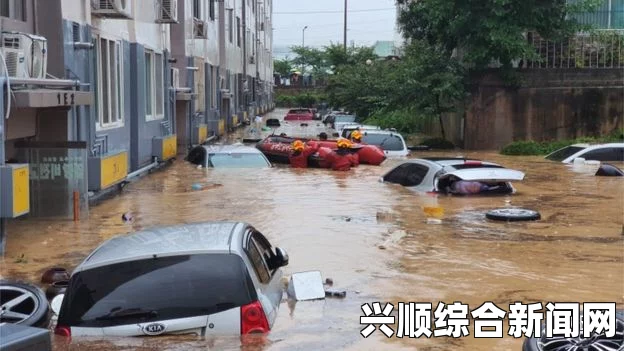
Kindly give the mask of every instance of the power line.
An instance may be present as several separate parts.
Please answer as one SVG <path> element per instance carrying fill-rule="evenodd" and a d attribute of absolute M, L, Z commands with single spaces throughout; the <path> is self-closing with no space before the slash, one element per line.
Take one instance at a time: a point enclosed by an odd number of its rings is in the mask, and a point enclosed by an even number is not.
<path fill-rule="evenodd" d="M 289 14 L 287 15 L 306 14 L 324 14 L 337 13 L 341 13 L 345 12 L 342 10 L 338 10 L 340 11 L 311 11 L 289 12 L 273 12 L 274 15 L 284 15 Z M 366 12 L 383 11 L 387 11 L 392 10 L 396 11 L 396 8 L 392 7 L 394 8 L 382 8 L 372 9 L 354 10 L 350 10 L 347 12 L 351 13 Z"/>

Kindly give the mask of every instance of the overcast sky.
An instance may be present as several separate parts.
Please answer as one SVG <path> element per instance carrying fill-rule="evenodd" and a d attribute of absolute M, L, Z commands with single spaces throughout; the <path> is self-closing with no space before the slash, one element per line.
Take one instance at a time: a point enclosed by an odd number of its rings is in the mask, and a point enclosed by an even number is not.
<path fill-rule="evenodd" d="M 330 44 L 330 42 L 343 43 L 343 32 L 344 0 L 273 0 L 274 9 L 273 34 L 275 55 L 279 53 L 280 48 L 295 45 L 302 45 L 302 30 L 304 26 L 308 26 L 305 32 L 305 46 L 321 46 Z M 395 0 L 348 0 L 348 23 L 347 40 L 350 46 L 352 40 L 357 45 L 370 45 L 379 40 L 394 40 L 396 12 L 395 7 Z"/>

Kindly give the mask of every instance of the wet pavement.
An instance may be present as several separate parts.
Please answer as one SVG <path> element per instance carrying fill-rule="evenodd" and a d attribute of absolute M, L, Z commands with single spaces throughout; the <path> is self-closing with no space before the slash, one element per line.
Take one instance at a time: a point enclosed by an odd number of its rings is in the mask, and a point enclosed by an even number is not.
<path fill-rule="evenodd" d="M 401 159 L 389 159 L 380 166 L 361 166 L 346 173 L 317 169 L 295 170 L 284 167 L 262 170 L 229 170 L 197 169 L 180 158 L 164 171 L 155 173 L 127 186 L 122 194 L 90 209 L 90 219 L 79 223 L 31 219 L 14 221 L 9 224 L 7 245 L 0 272 L 3 277 L 16 278 L 38 283 L 44 270 L 52 266 L 74 267 L 101 242 L 114 236 L 153 226 L 212 220 L 237 220 L 249 222 L 266 235 L 273 244 L 287 249 L 290 259 L 285 274 L 316 269 L 334 280 L 333 288 L 347 291 L 347 298 L 295 303 L 283 301 L 276 324 L 269 337 L 244 341 L 244 349 L 293 350 L 378 349 L 461 350 L 521 350 L 523 338 L 479 339 L 471 335 L 463 338 L 388 339 L 378 331 L 366 340 L 360 336 L 361 304 L 376 302 L 430 302 L 435 307 L 441 301 L 449 304 L 459 300 L 474 309 L 487 300 L 506 310 L 512 302 L 617 302 L 619 308 L 624 308 L 624 179 L 617 177 L 594 177 L 597 166 L 568 166 L 535 157 L 505 157 L 493 152 L 414 152 L 412 156 L 463 156 L 496 162 L 526 172 L 525 181 L 514 184 L 518 194 L 499 197 L 458 197 L 419 195 L 399 186 L 379 183 L 378 178 Z M 192 337 L 167 337 L 99 340 L 74 339 L 69 345 L 61 339 L 54 339 L 57 350 L 101 349 L 138 350 L 164 349 L 179 350 L 200 349 L 241 350 L 241 339 L 226 337 L 206 340 Z M 541 211 L 542 221 L 506 223 L 487 220 L 484 215 L 487 210 L 507 206 L 520 206 Z M 307 135 L 316 135 L 325 128 L 321 126 L 295 127 L 283 132 L 294 136 L 303 127 Z M 437 207 L 444 209 L 440 222 L 428 220 L 424 207 Z M 120 217 L 127 212 L 133 213 L 134 222 L 124 223 Z M 249 138 L 246 130 L 240 130 L 231 140 Z M 207 185 L 199 192 L 190 188 L 196 183 Z M 284 111 L 277 109 L 273 116 L 282 118 Z"/>

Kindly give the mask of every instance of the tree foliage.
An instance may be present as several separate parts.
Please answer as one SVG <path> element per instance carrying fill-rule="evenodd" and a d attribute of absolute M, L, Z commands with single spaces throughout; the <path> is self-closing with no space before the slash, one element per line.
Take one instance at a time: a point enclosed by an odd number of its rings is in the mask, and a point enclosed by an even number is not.
<path fill-rule="evenodd" d="M 527 31 L 535 31 L 545 38 L 556 39 L 567 37 L 582 28 L 571 15 L 596 9 L 602 0 L 422 0 L 417 1 L 397 0 L 406 6 L 399 16 L 399 22 L 405 39 L 422 40 L 433 46 L 442 48 L 448 56 L 456 49 L 462 51 L 464 63 L 476 68 L 484 68 L 494 61 L 498 61 L 504 68 L 510 68 L 513 60 L 534 57 L 536 53 L 524 36 Z"/>
<path fill-rule="evenodd" d="M 400 115 L 415 119 L 424 118 L 441 118 L 442 114 L 455 110 L 458 102 L 463 100 L 465 95 L 464 80 L 464 70 L 460 64 L 446 56 L 444 51 L 421 41 L 414 41 L 406 48 L 404 57 L 398 61 L 375 61 L 372 65 L 362 64 L 345 66 L 341 74 L 331 78 L 328 88 L 331 104 L 345 107 L 361 116 L 373 116 L 378 119 L 385 115 L 397 117 L 394 111 L 403 111 Z M 414 125 L 409 121 L 406 125 Z"/>
<path fill-rule="evenodd" d="M 292 67 L 290 60 L 285 59 L 283 60 L 274 60 L 274 72 L 283 76 L 287 76 L 291 71 Z"/>

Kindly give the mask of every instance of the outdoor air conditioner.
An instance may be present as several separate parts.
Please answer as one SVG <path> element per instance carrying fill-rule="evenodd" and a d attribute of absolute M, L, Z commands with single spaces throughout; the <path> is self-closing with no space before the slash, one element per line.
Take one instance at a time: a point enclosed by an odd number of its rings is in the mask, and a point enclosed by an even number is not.
<path fill-rule="evenodd" d="M 26 33 L 12 32 L 3 32 L 1 42 L 2 49 L 6 62 L 9 76 L 19 78 L 34 78 L 41 79 L 46 77 L 47 71 L 47 42 L 46 38 Z"/>
<path fill-rule="evenodd" d="M 253 56 L 250 56 L 250 64 L 254 64 L 255 62 L 255 56 L 251 55 Z"/>
<path fill-rule="evenodd" d="M 178 4 L 177 0 L 160 0 L 160 13 L 158 21 L 160 23 L 178 23 Z"/>
<path fill-rule="evenodd" d="M 132 18 L 132 0 L 92 0 L 92 9 L 91 13 L 96 16 L 121 19 L 121 18 L 130 19 Z"/>
<path fill-rule="evenodd" d="M 176 89 L 180 88 L 179 81 L 179 69 L 177 68 L 171 68 L 171 77 L 172 87 Z"/>
<path fill-rule="evenodd" d="M 207 27 L 206 22 L 195 18 L 193 24 L 193 37 L 197 39 L 206 39 L 207 37 Z"/>

